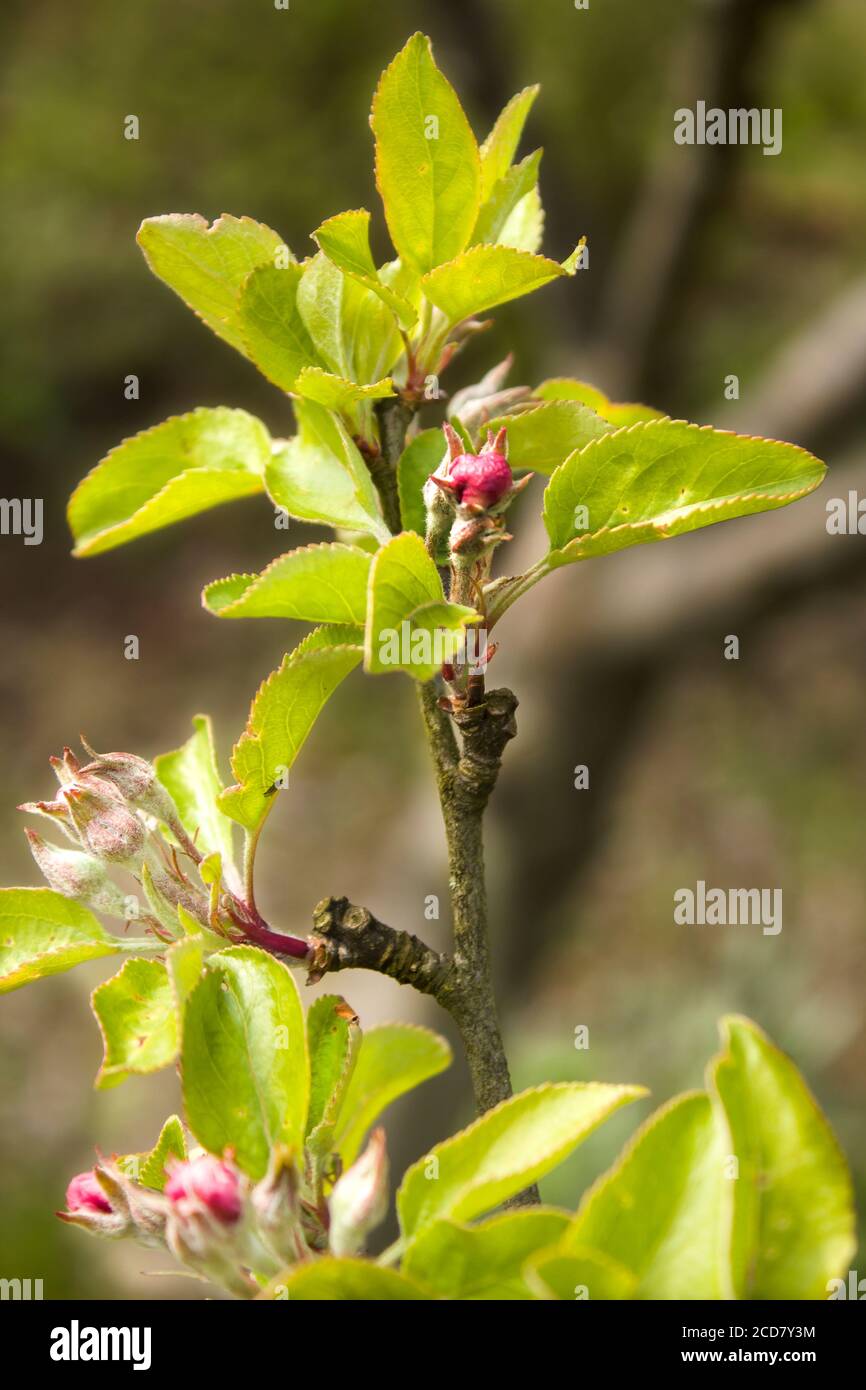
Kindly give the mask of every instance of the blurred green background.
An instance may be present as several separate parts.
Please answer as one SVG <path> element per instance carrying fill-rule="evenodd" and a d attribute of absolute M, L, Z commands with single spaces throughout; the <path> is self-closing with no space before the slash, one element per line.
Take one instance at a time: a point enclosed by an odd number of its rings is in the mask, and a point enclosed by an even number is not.
<path fill-rule="evenodd" d="M 3 883 L 37 882 L 13 805 L 51 792 L 47 756 L 82 731 L 95 746 L 153 755 L 184 740 L 193 713 L 210 710 L 226 756 L 258 683 L 299 635 L 276 623 L 219 624 L 198 607 L 204 581 L 263 566 L 286 542 L 261 498 L 226 509 L 89 562 L 71 560 L 63 506 L 75 482 L 120 438 L 201 403 L 245 406 L 280 434 L 290 429 L 289 404 L 149 275 L 133 239 L 143 216 L 169 211 L 249 214 L 277 228 L 299 256 L 309 253 L 308 231 L 343 208 L 373 207 L 385 253 L 366 114 L 379 71 L 416 27 L 429 32 L 480 138 L 515 89 L 542 81 L 524 150 L 542 144 L 547 251 L 561 258 L 587 233 L 590 270 L 500 313 L 442 383 L 453 392 L 513 349 L 515 382 L 576 373 L 613 392 L 707 423 L 796 440 L 826 457 L 834 469 L 817 496 L 793 508 L 556 574 L 504 623 L 493 675 L 518 691 L 520 736 L 509 751 L 489 829 L 492 916 L 504 1021 L 518 1087 L 553 1077 L 645 1082 L 657 1103 L 700 1081 L 720 1013 L 746 1011 L 795 1056 L 836 1127 L 863 1197 L 866 1186 L 863 831 L 866 824 L 866 561 L 862 536 L 826 536 L 825 499 L 866 487 L 866 13 L 861 0 L 597 0 L 582 12 L 569 0 L 408 0 L 370 5 L 337 0 L 171 0 L 7 0 L 3 13 L 0 150 L 3 331 L 0 424 L 5 496 L 45 497 L 45 544 L 0 538 L 3 618 L 1 873 Z M 88 1089 L 102 1053 L 86 992 L 108 972 L 95 965 L 6 997 L 0 1010 L 0 1274 L 44 1279 L 46 1297 L 201 1297 L 201 1285 L 155 1275 L 167 1259 L 92 1241 L 54 1220 L 69 1176 L 90 1163 L 94 1141 L 107 1152 L 146 1148 L 178 1101 L 175 1077 L 160 1075 L 97 1094 Z M 409 682 L 356 677 L 332 701 L 268 827 L 260 899 L 276 925 L 305 933 L 313 904 L 342 892 L 387 920 L 445 944 L 448 888 L 434 797 Z M 679 148 L 673 144 L 673 110 L 702 98 L 710 105 L 782 108 L 783 154 L 767 159 L 758 148 Z M 784 929 L 674 927 L 672 893 L 700 878 L 710 885 L 783 888 Z M 388 1124 L 396 1171 L 470 1115 L 463 1062 L 393 1110 Z M 609 1125 L 543 1186 L 547 1198 L 572 1205 L 636 1123 L 636 1107 Z M 450 1031 L 432 1007 L 378 978 L 346 976 L 337 983 L 368 1023 L 410 1016 Z M 527 498 L 508 567 L 536 553 L 541 543 Z M 573 767 L 590 765 L 590 791 L 573 790 Z M 740 636 L 740 661 L 723 659 L 724 637 Z M 438 924 L 423 916 L 431 892 L 444 904 Z M 140 140 L 123 139 L 125 115 L 140 117 Z M 124 660 L 123 638 L 139 635 L 140 660 Z M 127 374 L 140 377 L 140 400 L 123 399 Z M 576 1026 L 589 1027 L 590 1049 L 574 1050 Z M 724 397 L 728 375 L 739 376 L 739 400 Z M 294 523 L 294 543 L 317 535 Z"/>

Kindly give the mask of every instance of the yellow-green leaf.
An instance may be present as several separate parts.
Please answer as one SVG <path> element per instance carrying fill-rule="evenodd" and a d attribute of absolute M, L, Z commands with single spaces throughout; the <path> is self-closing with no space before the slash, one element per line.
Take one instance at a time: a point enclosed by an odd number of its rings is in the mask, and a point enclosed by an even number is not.
<path fill-rule="evenodd" d="M 451 324 L 459 322 L 534 291 L 561 277 L 573 275 L 575 271 L 571 258 L 562 264 L 544 257 L 503 245 L 478 244 L 422 278 L 422 287 L 426 297 L 443 312 Z"/>
<path fill-rule="evenodd" d="M 116 975 L 98 987 L 92 994 L 92 1006 L 103 1037 L 104 1058 L 95 1082 L 96 1089 L 109 1089 L 134 1074 L 147 1074 L 169 1065 L 177 1055 L 179 1038 L 176 1005 L 166 966 L 159 961 L 136 959 L 127 961 Z"/>
<path fill-rule="evenodd" d="M 749 1300 L 826 1300 L 834 1280 L 846 1276 L 856 1245 L 852 1184 L 848 1168 L 832 1130 L 792 1060 L 779 1050 L 752 1021 L 732 1015 L 721 1022 L 724 1051 L 710 1066 L 710 1081 L 730 1133 L 730 1144 L 738 1163 L 738 1179 L 731 1185 L 734 1208 L 731 1257 L 735 1296 Z"/>
<path fill-rule="evenodd" d="M 177 416 L 128 439 L 111 451 L 78 485 L 68 504 L 68 521 L 76 542 L 75 554 L 80 556 L 100 553 L 221 504 L 261 492 L 271 450 L 269 434 L 262 423 L 242 410 L 221 407 L 197 409 L 187 415 Z"/>
<path fill-rule="evenodd" d="M 137 239 L 150 269 L 172 289 L 216 334 L 244 354 L 247 350 L 238 321 L 238 292 L 250 272 L 259 266 L 274 265 L 289 258 L 288 251 L 279 235 L 270 228 L 247 217 L 238 218 L 225 214 L 210 225 L 199 214 L 169 214 L 146 219 L 141 226 Z"/>
<path fill-rule="evenodd" d="M 235 575 L 208 585 L 203 592 L 203 604 L 211 612 L 223 618 L 278 617 L 317 622 L 363 624 L 365 620 L 367 588 L 371 556 L 358 547 L 334 543 L 321 543 L 296 549 L 276 559 L 259 575 Z"/>
<path fill-rule="evenodd" d="M 593 1083 L 555 1083 L 525 1091 L 488 1112 L 462 1132 L 436 1146 L 407 1171 L 397 1197 L 398 1211 L 403 1234 L 410 1237 L 437 1219 L 466 1220 L 487 1211 L 550 1171 L 616 1110 L 645 1094 L 644 1088 Z"/>
<path fill-rule="evenodd" d="M 434 62 L 430 40 L 420 32 L 415 34 L 383 73 L 374 96 L 371 119 L 375 139 L 377 183 L 392 240 L 401 259 L 421 274 L 457 255 L 469 242 L 479 208 L 481 176 L 478 146 L 456 94 Z"/>
<path fill-rule="evenodd" d="M 238 1166 L 255 1180 L 263 1176 L 273 1147 L 284 1144 L 299 1153 L 303 1142 L 309 1095 L 309 1068 L 303 1012 L 295 980 L 285 964 L 256 947 L 232 947 L 210 957 L 204 976 L 188 1000 L 184 1021 L 181 1071 L 185 1112 L 189 1126 L 199 1143 L 210 1152 L 220 1156 L 228 1146 L 233 1149 Z"/>

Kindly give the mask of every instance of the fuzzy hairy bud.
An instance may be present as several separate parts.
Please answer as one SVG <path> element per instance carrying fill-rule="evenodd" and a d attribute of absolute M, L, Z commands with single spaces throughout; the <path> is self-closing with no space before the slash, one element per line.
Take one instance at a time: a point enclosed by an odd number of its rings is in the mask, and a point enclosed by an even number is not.
<path fill-rule="evenodd" d="M 128 917 L 126 897 L 121 890 L 109 877 L 102 863 L 91 855 L 77 850 L 64 850 L 47 843 L 36 833 L 29 829 L 25 831 L 33 857 L 50 887 L 65 897 L 81 902 L 99 912 L 124 920 Z"/>

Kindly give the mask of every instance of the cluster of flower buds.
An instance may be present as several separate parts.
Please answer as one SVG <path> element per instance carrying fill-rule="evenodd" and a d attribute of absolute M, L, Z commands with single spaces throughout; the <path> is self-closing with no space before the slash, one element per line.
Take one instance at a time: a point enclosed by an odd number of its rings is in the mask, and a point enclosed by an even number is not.
<path fill-rule="evenodd" d="M 509 538 L 504 528 L 503 514 L 514 498 L 529 482 L 531 474 L 515 483 L 507 458 L 507 432 L 504 425 L 495 436 L 488 429 L 486 442 L 478 453 L 468 452 L 451 423 L 443 424 L 447 448 L 443 461 L 425 484 L 424 497 L 427 510 L 427 547 L 434 559 L 442 561 L 448 556 L 452 562 L 472 563 L 498 543 Z"/>
<path fill-rule="evenodd" d="M 178 865 L 178 847 L 197 864 L 202 858 L 182 826 L 176 806 L 148 761 L 128 753 L 97 754 L 84 742 L 90 761 L 83 766 L 70 748 L 64 748 L 63 757 L 50 760 L 60 785 L 55 800 L 24 803 L 19 809 L 48 819 L 74 843 L 75 849 L 60 849 L 29 829 L 26 833 L 33 856 L 51 888 L 104 914 L 127 921 L 135 917 L 161 937 L 178 935 L 178 903 L 204 926 L 210 922 L 209 899 L 203 888 L 193 885 Z M 123 892 L 108 871 L 119 869 L 129 871 L 144 889 L 149 911 L 140 911 L 136 895 Z"/>
<path fill-rule="evenodd" d="M 199 1150 L 185 1160 L 169 1159 L 163 1192 L 144 1186 L 130 1175 L 122 1160 L 101 1158 L 92 1170 L 73 1177 L 67 1189 L 65 1211 L 57 1213 L 62 1220 L 107 1238 L 130 1237 L 146 1246 L 165 1246 L 184 1267 L 243 1298 L 254 1297 L 265 1280 L 296 1264 L 329 1253 L 341 1255 L 358 1253 L 368 1233 L 384 1220 L 388 1199 L 388 1168 L 383 1130 L 376 1130 L 362 1156 L 337 1180 L 329 1199 L 309 1191 L 291 1150 L 278 1146 L 274 1149 L 266 1175 L 255 1185 L 236 1165 L 230 1151 L 219 1158 Z"/>

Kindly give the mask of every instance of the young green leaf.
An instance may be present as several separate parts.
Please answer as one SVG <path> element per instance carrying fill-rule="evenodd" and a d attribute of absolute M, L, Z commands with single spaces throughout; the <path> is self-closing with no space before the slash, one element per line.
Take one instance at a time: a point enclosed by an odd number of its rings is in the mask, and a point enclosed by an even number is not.
<path fill-rule="evenodd" d="M 562 263 L 504 245 L 478 244 L 425 275 L 422 280 L 422 288 L 427 298 L 443 312 L 450 323 L 454 324 L 534 291 L 561 277 L 575 275 L 574 257 Z"/>
<path fill-rule="evenodd" d="M 355 649 L 360 659 L 363 655 L 364 628 L 360 626 L 345 624 L 329 624 L 317 628 L 306 635 L 294 650 L 293 657 L 298 658 L 314 652 L 329 650 L 338 647 Z"/>
<path fill-rule="evenodd" d="M 710 1082 L 725 1118 L 738 1164 L 738 1180 L 731 1185 L 734 1208 L 731 1256 L 735 1297 L 754 1300 L 825 1300 L 832 1280 L 845 1275 L 856 1247 L 852 1184 L 847 1165 L 832 1130 L 793 1062 L 750 1020 L 732 1015 L 721 1022 L 724 1051 L 710 1066 Z"/>
<path fill-rule="evenodd" d="M 193 735 L 178 749 L 158 756 L 154 763 L 160 781 L 172 796 L 184 827 L 204 855 L 219 853 L 223 872 L 232 887 L 236 887 L 238 882 L 233 862 L 233 831 L 231 822 L 219 809 L 218 798 L 224 788 L 217 766 L 210 716 L 200 714 L 193 718 Z"/>
<path fill-rule="evenodd" d="M 616 1110 L 645 1094 L 644 1088 L 590 1083 L 555 1083 L 528 1090 L 500 1104 L 457 1135 L 437 1145 L 407 1171 L 397 1197 L 398 1212 L 403 1235 L 411 1237 L 438 1218 L 470 1219 L 497 1205 L 550 1171 Z M 436 1160 L 437 1179 L 432 1182 L 428 1176 L 432 1159 Z"/>
<path fill-rule="evenodd" d="M 526 469 L 540 473 L 550 474 L 574 452 L 599 437 L 611 432 L 612 427 L 590 408 L 577 402 L 563 401 L 543 404 L 531 410 L 491 421 L 489 427 L 495 431 L 501 426 L 507 427 L 508 461 L 513 470 Z"/>
<path fill-rule="evenodd" d="M 472 608 L 446 602 L 439 574 L 420 537 L 413 532 L 404 532 L 389 541 L 375 556 L 370 572 L 365 640 L 365 669 L 373 675 L 402 670 L 421 682 L 433 678 L 444 661 L 451 660 L 462 642 L 465 625 L 478 617 Z"/>
<path fill-rule="evenodd" d="M 514 1211 L 493 1218 L 477 1226 L 467 1226 L 448 1220 L 436 1221 L 426 1227 L 409 1245 L 401 1265 L 401 1271 L 438 1297 L 456 1300 L 530 1300 L 535 1296 L 523 1279 L 522 1270 L 528 1259 L 558 1242 L 569 1224 L 568 1214 L 551 1209 L 537 1208 L 530 1210 Z"/>
<path fill-rule="evenodd" d="M 291 1267 L 271 1280 L 258 1299 L 276 1301 L 423 1301 L 430 1297 L 420 1287 L 398 1271 L 358 1258 L 321 1257 L 312 1263 Z"/>
<path fill-rule="evenodd" d="M 635 423 L 664 418 L 664 413 L 651 407 L 636 403 L 614 403 L 599 389 L 577 380 L 566 378 L 552 378 L 541 383 L 534 394 L 544 401 L 571 401 L 582 402 L 618 429 Z"/>
<path fill-rule="evenodd" d="M 239 294 L 237 309 L 238 322 L 246 353 L 267 379 L 286 392 L 294 390 L 298 376 L 306 368 L 320 366 L 320 358 L 299 310 L 298 294 L 304 268 L 294 263 L 281 268 L 270 265 L 257 268 L 245 280 Z"/>
<path fill-rule="evenodd" d="M 530 1258 L 524 1267 L 523 1274 L 526 1284 L 538 1299 L 550 1301 L 621 1301 L 633 1298 L 636 1284 L 635 1278 L 629 1271 L 601 1252 L 578 1247 L 568 1252 L 558 1246 Z"/>
<path fill-rule="evenodd" d="M 137 239 L 150 269 L 172 289 L 215 333 L 242 353 L 247 351 L 238 321 L 238 292 L 249 273 L 259 266 L 273 265 L 288 258 L 288 250 L 276 232 L 248 217 L 237 218 L 226 214 L 217 219 L 211 227 L 199 214 L 170 214 L 147 219 L 142 223 Z"/>
<path fill-rule="evenodd" d="M 401 1095 L 441 1072 L 451 1064 L 452 1052 L 445 1039 L 425 1028 L 407 1024 L 392 1024 L 375 1027 L 364 1033 L 355 1066 L 344 1098 L 334 1136 L 333 1147 L 342 1157 L 344 1168 L 350 1166 L 360 1151 L 367 1133 L 385 1108 Z"/>
<path fill-rule="evenodd" d="M 662 540 L 724 520 L 786 505 L 814 490 L 824 477 L 825 465 L 804 450 L 794 445 L 741 436 L 666 418 L 639 424 L 601 436 L 568 458 L 553 475 L 544 496 L 544 519 L 552 547 L 547 563 L 550 568 L 647 542 Z"/>
<path fill-rule="evenodd" d="M 516 205 L 508 217 L 498 237 L 498 244 L 534 254 L 540 250 L 543 240 L 545 216 L 537 184 Z"/>
<path fill-rule="evenodd" d="M 731 1173 L 727 1137 L 717 1122 L 708 1095 L 696 1092 L 679 1097 L 653 1114 L 628 1145 L 613 1167 L 586 1193 L 571 1227 L 561 1242 L 560 1253 L 568 1255 L 587 1247 L 604 1252 L 633 1275 L 636 1298 L 663 1300 L 718 1300 L 732 1297 L 727 1255 L 727 1228 L 735 1184 Z"/>
<path fill-rule="evenodd" d="M 304 266 L 297 297 L 298 310 L 321 359 L 333 375 L 364 385 L 371 384 L 381 389 L 380 378 L 387 372 L 402 349 L 402 341 L 394 315 L 381 298 L 353 277 L 346 274 L 320 251 Z"/>
<path fill-rule="evenodd" d="M 296 393 L 304 398 L 316 402 L 337 414 L 346 415 L 361 402 L 374 401 L 395 395 L 391 377 L 368 385 L 360 386 L 351 381 L 324 371 L 316 367 L 306 367 L 300 373 L 294 387 Z"/>
<path fill-rule="evenodd" d="M 398 463 L 398 486 L 402 523 L 405 530 L 411 530 L 423 536 L 426 532 L 426 508 L 422 492 L 424 484 L 442 461 L 446 448 L 441 429 L 430 428 L 416 435 L 405 448 Z"/>
<path fill-rule="evenodd" d="M 294 405 L 300 431 L 295 438 L 276 444 L 266 472 L 267 489 L 274 503 L 300 519 L 368 533 L 384 542 L 390 535 L 379 510 L 376 492 L 361 455 L 338 417 L 314 401 L 297 400 Z"/>
<path fill-rule="evenodd" d="M 280 667 L 263 682 L 253 701 L 247 725 L 232 753 L 232 769 L 238 783 L 222 793 L 219 800 L 221 810 L 249 830 L 256 831 L 272 807 L 277 792 L 298 755 L 324 705 L 337 686 L 359 663 L 362 653 L 355 647 L 337 647 L 287 655 Z"/>
<path fill-rule="evenodd" d="M 514 96 L 503 109 L 490 133 L 483 143 L 480 150 L 482 186 L 482 200 L 487 200 L 497 182 L 507 174 L 515 155 L 528 114 L 540 90 L 540 86 L 536 84 L 525 88 Z"/>
<path fill-rule="evenodd" d="M 204 962 L 204 947 L 205 943 L 203 935 L 186 935 L 172 944 L 166 953 L 166 965 L 177 1017 L 182 1021 L 187 1000 L 200 980 Z"/>
<path fill-rule="evenodd" d="M 104 1058 L 95 1082 L 96 1089 L 109 1089 L 135 1074 L 147 1074 L 169 1065 L 177 1055 L 179 1039 L 176 1006 L 166 967 L 159 960 L 128 960 L 116 975 L 96 988 L 91 997 L 92 1008 L 98 1022 L 104 1043 Z"/>
<path fill-rule="evenodd" d="M 287 553 L 274 561 L 259 575 L 232 576 L 208 585 L 201 596 L 206 609 L 223 618 L 277 617 L 316 622 L 363 624 L 365 620 L 367 586 L 371 557 L 358 547 L 334 543 L 312 544 Z"/>
<path fill-rule="evenodd" d="M 518 205 L 537 185 L 542 151 L 537 150 L 505 173 L 495 184 L 486 200 L 482 203 L 472 236 L 471 243 L 498 243 L 510 217 Z"/>
<path fill-rule="evenodd" d="M 284 964 L 257 947 L 234 947 L 210 957 L 204 976 L 188 1000 L 184 1021 L 181 1070 L 185 1112 L 190 1129 L 203 1147 L 218 1156 L 231 1146 L 238 1166 L 256 1180 L 264 1175 L 272 1148 L 280 1143 L 300 1151 L 304 1136 L 309 1094 L 309 1066 L 303 1012 L 294 977 Z"/>
<path fill-rule="evenodd" d="M 221 504 L 261 492 L 271 449 L 269 435 L 262 423 L 242 410 L 203 407 L 183 416 L 177 416 L 128 439 L 111 451 L 79 484 L 68 503 L 68 521 L 76 543 L 74 554 L 81 556 L 100 553 Z"/>
<path fill-rule="evenodd" d="M 166 1163 L 172 1156 L 182 1161 L 187 1157 L 186 1143 L 182 1123 L 177 1115 L 172 1115 L 165 1121 L 156 1144 L 151 1152 L 142 1158 L 139 1168 L 139 1179 L 144 1186 L 163 1191 L 167 1180 Z"/>
<path fill-rule="evenodd" d="M 307 1015 L 307 1030 L 311 1075 L 310 1101 L 307 1122 L 307 1147 L 317 1156 L 322 1157 L 332 1149 L 335 1128 L 350 1080 L 362 1039 L 357 1017 L 341 996 L 323 995 L 311 1005 Z"/>
<path fill-rule="evenodd" d="M 0 993 L 8 992 L 40 978 L 65 971 L 82 962 L 135 950 L 156 951 L 159 944 L 149 939 L 122 939 L 111 936 L 87 908 L 48 888 L 0 888 Z"/>
<path fill-rule="evenodd" d="M 410 329 L 417 320 L 417 310 L 411 302 L 381 280 L 373 260 L 369 239 L 370 212 L 363 210 L 352 210 L 337 215 L 325 221 L 312 235 L 320 249 L 333 264 L 378 296 L 393 312 L 403 328 Z"/>
<path fill-rule="evenodd" d="M 374 96 L 370 121 L 375 137 L 376 179 L 392 241 L 401 259 L 421 274 L 457 255 L 467 244 L 476 220 L 480 198 L 481 173 L 478 146 L 456 94 L 434 62 L 430 40 L 420 32 L 414 35 L 383 73 Z"/>

